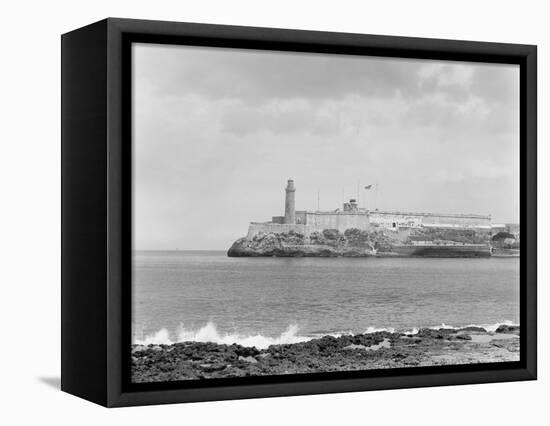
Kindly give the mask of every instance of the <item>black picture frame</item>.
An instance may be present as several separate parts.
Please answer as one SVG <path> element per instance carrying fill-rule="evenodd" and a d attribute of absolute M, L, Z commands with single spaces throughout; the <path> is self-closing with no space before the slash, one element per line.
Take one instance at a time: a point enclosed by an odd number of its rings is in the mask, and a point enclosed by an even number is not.
<path fill-rule="evenodd" d="M 62 348 L 62 390 L 107 407 L 311 394 L 526 380 L 536 380 L 537 328 L 537 172 L 537 48 L 532 45 L 494 43 L 246 27 L 109 18 L 62 35 Z M 520 314 L 521 328 L 520 361 L 514 362 L 315 374 L 224 379 L 182 382 L 130 384 L 131 258 L 131 47 L 132 42 L 228 47 L 290 51 L 515 64 L 520 65 L 520 219 L 522 238 L 522 252 L 520 260 Z"/>

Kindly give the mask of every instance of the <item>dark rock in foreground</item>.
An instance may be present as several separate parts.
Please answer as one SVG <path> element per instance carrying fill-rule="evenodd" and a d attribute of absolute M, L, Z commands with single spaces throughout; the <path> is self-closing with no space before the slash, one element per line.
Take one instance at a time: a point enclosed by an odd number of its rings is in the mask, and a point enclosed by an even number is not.
<path fill-rule="evenodd" d="M 425 366 L 519 361 L 519 328 L 508 327 L 507 331 L 489 333 L 485 331 L 461 329 L 422 329 L 416 334 L 408 334 L 383 332 L 335 337 L 329 336 L 301 343 L 278 345 L 273 345 L 264 350 L 236 345 L 224 345 L 212 343 L 187 342 L 170 345 L 134 345 L 132 352 L 132 377 L 134 382 L 146 382 L 290 374 L 394 368 Z"/>
<path fill-rule="evenodd" d="M 457 330 L 457 331 L 462 332 L 477 332 L 486 333 L 487 331 L 486 329 L 481 327 L 475 326 L 467 326 L 469 327 L 464 327 Z"/>
<path fill-rule="evenodd" d="M 520 328 L 519 326 L 513 325 L 501 325 L 496 329 L 495 333 L 518 333 L 519 335 Z"/>

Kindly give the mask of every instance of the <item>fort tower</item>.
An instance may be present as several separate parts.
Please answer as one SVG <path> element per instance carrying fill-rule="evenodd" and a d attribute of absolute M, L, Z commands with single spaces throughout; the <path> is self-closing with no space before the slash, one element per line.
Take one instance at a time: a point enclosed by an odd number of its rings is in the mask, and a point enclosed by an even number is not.
<path fill-rule="evenodd" d="M 287 187 L 285 189 L 286 193 L 285 202 L 285 211 L 284 224 L 296 224 L 295 215 L 295 192 L 294 181 L 290 178 L 287 183 Z"/>

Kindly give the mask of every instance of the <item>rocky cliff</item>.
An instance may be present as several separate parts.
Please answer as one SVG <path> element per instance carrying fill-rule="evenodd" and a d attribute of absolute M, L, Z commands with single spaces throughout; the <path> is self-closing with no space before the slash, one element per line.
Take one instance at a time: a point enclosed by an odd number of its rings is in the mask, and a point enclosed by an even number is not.
<path fill-rule="evenodd" d="M 342 233 L 334 229 L 327 229 L 320 232 L 315 232 L 307 236 L 291 231 L 287 233 L 261 233 L 250 239 L 243 237 L 234 242 L 228 252 L 229 257 L 257 257 L 261 256 L 294 257 L 304 256 L 311 257 L 366 257 L 379 255 L 383 253 L 387 255 L 392 255 L 392 245 L 399 241 L 384 234 L 382 230 L 365 231 L 357 229 L 349 229 Z"/>
<path fill-rule="evenodd" d="M 373 227 L 369 230 L 349 229 L 342 233 L 335 229 L 328 229 L 318 232 L 314 232 L 307 236 L 294 231 L 278 233 L 262 232 L 251 238 L 243 237 L 234 242 L 228 252 L 229 257 L 342 257 L 401 256 L 456 257 L 471 257 L 490 256 L 489 232 L 485 231 L 462 229 L 424 228 L 412 229 L 402 232 L 389 231 L 378 227 Z"/>

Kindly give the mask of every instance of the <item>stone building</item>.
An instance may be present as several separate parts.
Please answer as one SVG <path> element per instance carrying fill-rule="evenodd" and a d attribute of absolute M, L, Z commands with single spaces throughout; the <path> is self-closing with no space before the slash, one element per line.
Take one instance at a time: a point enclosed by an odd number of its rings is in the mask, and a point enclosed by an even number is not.
<path fill-rule="evenodd" d="M 347 229 L 369 230 L 375 228 L 380 228 L 398 233 L 419 228 L 433 228 L 466 229 L 491 231 L 491 215 L 463 214 L 446 214 L 371 210 L 360 208 L 354 198 L 343 204 L 343 208 L 332 211 L 317 211 L 295 210 L 295 198 L 296 188 L 293 180 L 289 178 L 285 192 L 285 216 L 274 216 L 270 222 L 250 222 L 247 238 L 251 238 L 260 233 L 280 233 L 292 231 L 308 236 L 313 232 L 318 232 L 327 229 L 335 229 L 343 233 Z"/>

